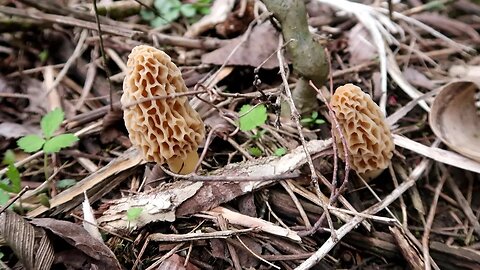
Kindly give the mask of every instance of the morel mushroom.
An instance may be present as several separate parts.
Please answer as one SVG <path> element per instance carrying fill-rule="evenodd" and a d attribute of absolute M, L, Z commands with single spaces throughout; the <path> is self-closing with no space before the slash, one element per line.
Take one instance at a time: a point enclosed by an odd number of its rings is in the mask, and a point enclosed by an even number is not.
<path fill-rule="evenodd" d="M 123 85 L 123 94 L 121 98 L 121 102 L 124 109 L 124 120 L 131 141 L 143 154 L 146 161 L 162 164 L 166 163 L 173 172 L 183 174 L 192 173 L 199 159 L 197 151 L 199 144 L 204 140 L 205 128 L 200 115 L 190 106 L 186 96 L 155 99 L 155 97 L 170 95 L 186 92 L 187 88 L 182 77 L 181 72 L 166 53 L 150 46 L 141 45 L 134 48 L 128 58 L 127 66 L 128 70 Z"/>
<path fill-rule="evenodd" d="M 373 101 L 369 95 L 365 93 L 358 87 L 352 84 L 347 84 L 337 88 L 331 99 L 330 104 L 335 114 L 346 142 L 351 167 L 359 173 L 363 178 L 370 179 L 377 177 L 388 165 L 393 154 L 394 146 L 389 128 L 379 107 Z M 342 141 L 337 131 L 335 129 L 335 139 L 340 158 L 345 159 Z"/>

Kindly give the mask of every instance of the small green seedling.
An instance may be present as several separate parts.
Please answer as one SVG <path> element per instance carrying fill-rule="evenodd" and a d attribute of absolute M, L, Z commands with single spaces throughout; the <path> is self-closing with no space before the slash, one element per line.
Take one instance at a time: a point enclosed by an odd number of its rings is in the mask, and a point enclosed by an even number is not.
<path fill-rule="evenodd" d="M 320 125 L 325 123 L 324 119 L 318 118 L 319 115 L 317 111 L 313 111 L 311 115 L 312 116 L 303 118 L 300 121 L 301 123 L 306 125 L 310 127 L 312 127 L 315 125 Z"/>
<path fill-rule="evenodd" d="M 127 219 L 128 221 L 132 221 L 137 220 L 140 216 L 143 210 L 143 208 L 139 207 L 133 207 L 127 210 Z"/>
<path fill-rule="evenodd" d="M 7 178 L 0 180 L 0 205 L 5 205 L 10 198 L 8 192 L 13 193 L 19 193 L 21 190 L 21 181 L 20 174 L 18 170 L 14 165 L 15 159 L 13 152 L 9 149 L 5 154 L 2 163 L 7 166 L 7 171 L 5 174 Z"/>
<path fill-rule="evenodd" d="M 44 165 L 46 179 L 48 179 L 47 168 L 47 155 L 59 152 L 61 149 L 72 146 L 79 138 L 73 134 L 67 133 L 54 136 L 54 134 L 59 128 L 64 119 L 64 112 L 60 108 L 56 108 L 47 114 L 42 118 L 40 123 L 42 132 L 42 136 L 34 134 L 25 136 L 17 140 L 17 145 L 24 151 L 30 153 L 39 151 L 41 148 L 44 152 Z"/>
<path fill-rule="evenodd" d="M 242 106 L 239 112 L 239 126 L 240 130 L 245 131 L 249 131 L 254 129 L 261 125 L 266 123 L 267 117 L 267 111 L 265 105 L 261 104 L 260 105 L 252 106 L 247 104 Z"/>
<path fill-rule="evenodd" d="M 144 20 L 149 21 L 152 27 L 157 27 L 168 24 L 176 20 L 181 16 L 191 19 L 198 15 L 205 15 L 210 13 L 210 8 L 211 0 L 198 0 L 193 3 L 183 3 L 178 0 L 154 0 L 154 9 L 158 12 L 156 13 L 150 10 L 142 10 L 140 14 Z"/>
<path fill-rule="evenodd" d="M 282 147 L 283 148 L 277 148 L 274 153 L 275 156 L 279 156 L 279 157 L 284 155 L 288 152 L 287 151 L 286 149 Z"/>
<path fill-rule="evenodd" d="M 249 152 L 252 156 L 257 157 L 258 157 L 262 156 L 263 152 L 262 150 L 257 147 L 251 147 L 249 150 Z"/>

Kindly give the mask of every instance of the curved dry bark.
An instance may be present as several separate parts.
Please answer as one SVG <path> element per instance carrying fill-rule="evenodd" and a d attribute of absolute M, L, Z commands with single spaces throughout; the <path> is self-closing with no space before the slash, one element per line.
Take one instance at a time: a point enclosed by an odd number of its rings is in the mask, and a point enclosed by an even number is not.
<path fill-rule="evenodd" d="M 315 41 L 308 28 L 307 17 L 304 1 L 300 0 L 263 0 L 269 11 L 273 13 L 275 17 L 280 23 L 285 41 L 293 40 L 287 44 L 287 49 L 292 59 L 293 67 L 294 72 L 301 76 L 293 93 L 294 102 L 301 114 L 309 113 L 317 107 L 316 92 L 308 84 L 308 80 L 312 80 L 317 86 L 321 86 L 326 80 L 329 70 L 324 49 L 319 43 Z"/>

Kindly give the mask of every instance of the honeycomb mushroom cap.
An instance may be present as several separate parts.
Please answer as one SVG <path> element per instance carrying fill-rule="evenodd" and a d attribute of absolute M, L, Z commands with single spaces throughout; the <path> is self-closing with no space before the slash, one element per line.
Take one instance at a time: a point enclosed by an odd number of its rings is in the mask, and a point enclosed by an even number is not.
<path fill-rule="evenodd" d="M 123 94 L 121 98 L 121 102 L 124 109 L 124 120 L 130 139 L 135 146 L 141 150 L 145 159 L 150 162 L 156 162 L 160 164 L 167 163 L 172 171 L 182 173 L 192 172 L 198 160 L 197 150 L 205 135 L 205 128 L 200 115 L 190 106 L 186 96 L 150 100 L 153 98 L 188 91 L 177 65 L 172 62 L 170 57 L 162 51 L 150 46 L 141 45 L 134 48 L 130 54 L 127 63 L 128 71 L 123 83 Z"/>
<path fill-rule="evenodd" d="M 376 177 L 387 167 L 390 162 L 393 152 L 394 146 L 390 130 L 379 107 L 375 104 L 369 95 L 365 93 L 358 87 L 352 84 L 347 84 L 337 88 L 331 99 L 330 104 L 334 112 L 346 141 L 350 164 L 360 175 L 369 179 Z M 345 160 L 343 144 L 335 129 L 335 138 L 336 144 L 339 150 L 339 156 Z"/>

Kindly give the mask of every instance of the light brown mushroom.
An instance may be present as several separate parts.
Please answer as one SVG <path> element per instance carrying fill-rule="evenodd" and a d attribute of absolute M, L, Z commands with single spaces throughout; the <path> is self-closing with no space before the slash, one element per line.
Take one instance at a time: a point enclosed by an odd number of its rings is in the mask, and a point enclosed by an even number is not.
<path fill-rule="evenodd" d="M 167 54 L 151 46 L 141 45 L 134 48 L 128 58 L 127 66 L 128 70 L 123 85 L 123 94 L 121 98 L 121 102 L 124 109 L 124 120 L 131 141 L 142 153 L 146 161 L 161 164 L 167 163 L 171 171 L 182 174 L 187 174 L 193 171 L 199 159 L 197 151 L 199 144 L 203 141 L 205 134 L 204 124 L 200 116 L 189 104 L 188 98 L 184 96 L 170 98 L 152 99 L 152 98 L 186 92 L 187 88 L 185 84 L 180 71 Z"/>
<path fill-rule="evenodd" d="M 365 93 L 358 87 L 352 84 L 347 84 L 337 88 L 331 99 L 330 104 L 335 114 L 346 142 L 351 167 L 359 173 L 363 178 L 370 179 L 377 177 L 389 164 L 393 154 L 394 145 L 389 127 L 385 122 L 385 118 L 380 109 L 373 101 L 369 95 Z M 340 158 L 345 159 L 342 140 L 335 129 L 336 146 L 337 145 Z"/>

